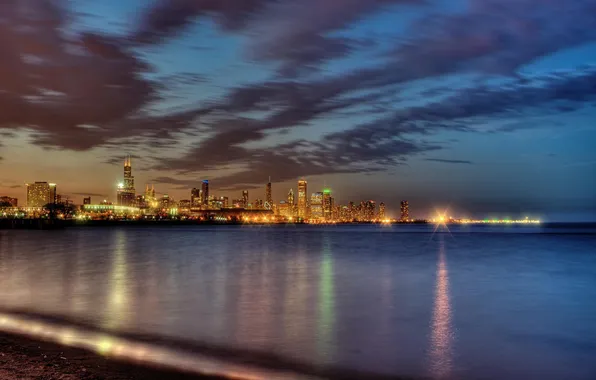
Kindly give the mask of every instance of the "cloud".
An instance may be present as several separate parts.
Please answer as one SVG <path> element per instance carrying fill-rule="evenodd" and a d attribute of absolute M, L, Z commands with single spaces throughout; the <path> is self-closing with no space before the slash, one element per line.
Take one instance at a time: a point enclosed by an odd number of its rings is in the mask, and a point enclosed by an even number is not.
<path fill-rule="evenodd" d="M 303 0 L 299 2 L 293 1 L 282 1 L 276 7 L 271 7 L 266 15 L 267 19 L 260 23 L 257 28 L 259 36 L 251 46 L 252 56 L 261 61 L 272 61 L 280 63 L 280 72 L 285 75 L 293 76 L 303 71 L 319 67 L 323 63 L 333 59 L 343 57 L 348 55 L 362 45 L 356 39 L 329 35 L 330 33 L 344 29 L 355 22 L 377 12 L 382 10 L 390 5 L 402 4 L 422 4 L 424 1 L 412 0 Z"/>
<path fill-rule="evenodd" d="M 104 194 L 94 193 L 76 192 L 77 193 L 73 193 L 73 195 L 84 196 L 103 197 L 106 195 Z"/>
<path fill-rule="evenodd" d="M 58 147 L 76 150 L 85 150 L 125 137 L 142 135 L 151 131 L 153 127 L 163 126 L 164 116 L 149 114 L 150 106 L 159 98 L 156 83 L 146 78 L 153 68 L 135 53 L 127 48 L 125 42 L 115 37 L 86 32 L 75 33 L 69 29 L 71 15 L 61 1 L 37 0 L 28 2 L 26 7 L 22 1 L 4 1 L 0 7 L 0 91 L 0 129 L 10 129 L 27 128 L 32 134 L 35 144 L 48 147 Z M 194 119 L 188 115 L 180 124 L 168 125 L 169 129 L 184 128 Z"/>
<path fill-rule="evenodd" d="M 212 16 L 224 29 L 236 30 L 241 28 L 258 12 L 273 1 L 268 0 L 158 0 L 144 13 L 140 20 L 136 31 L 130 39 L 143 44 L 152 44 L 159 43 L 176 36 L 201 17 Z"/>
<path fill-rule="evenodd" d="M 352 38 L 329 36 L 331 32 L 342 30 L 353 23 L 390 5 L 401 4 L 423 4 L 422 0 L 303 0 L 299 2 L 289 0 L 158 0 L 143 13 L 136 31 L 130 36 L 131 40 L 141 44 L 159 44 L 178 36 L 197 20 L 209 17 L 227 31 L 241 31 L 252 36 L 256 36 L 248 48 L 250 58 L 262 61 L 272 61 L 280 64 L 280 73 L 291 76 L 305 70 L 310 70 L 329 60 L 348 55 L 358 47 L 362 47 L 359 41 Z"/>
<path fill-rule="evenodd" d="M 450 159 L 432 158 L 428 158 L 424 160 L 427 161 L 429 161 L 436 162 L 454 164 L 472 164 L 472 162 L 468 160 L 454 160 Z"/>
<path fill-rule="evenodd" d="M 505 120 L 560 112 L 553 106 L 563 101 L 587 105 L 596 101 L 596 69 L 582 72 L 571 72 L 561 75 L 520 80 L 515 78 L 490 86 L 481 83 L 475 87 L 461 89 L 444 98 L 418 106 L 400 108 L 372 121 L 341 131 L 324 135 L 317 141 L 299 140 L 267 148 L 247 148 L 243 143 L 260 139 L 267 128 L 286 124 L 270 123 L 278 118 L 279 113 L 260 121 L 249 119 L 233 124 L 231 119 L 221 123 L 229 128 L 213 127 L 211 136 L 179 158 L 164 161 L 161 168 L 188 173 L 212 170 L 232 164 L 243 166 L 237 173 L 215 178 L 215 182 L 222 186 L 258 184 L 271 175 L 281 181 L 302 176 L 339 173 L 362 173 L 386 170 L 390 167 L 402 164 L 413 156 L 442 149 L 446 143 L 433 143 L 431 138 L 445 131 L 471 133 L 492 131 L 486 122 L 496 117 Z M 346 100 L 325 104 L 330 99 L 337 99 L 336 92 L 330 91 L 327 95 L 316 99 L 316 108 L 306 102 L 296 118 L 282 119 L 294 125 L 299 121 L 304 123 L 314 116 L 313 109 L 326 109 L 321 113 L 327 116 L 338 108 L 360 106 L 362 102 Z M 472 162 L 466 161 L 431 158 L 428 161 L 468 164 Z M 232 97 L 231 107 L 245 108 L 248 103 Z M 292 100 L 308 98 L 307 92 L 297 96 L 294 87 L 290 92 Z M 280 88 L 273 87 L 268 90 L 276 93 Z M 285 98 L 281 91 L 277 100 Z"/>

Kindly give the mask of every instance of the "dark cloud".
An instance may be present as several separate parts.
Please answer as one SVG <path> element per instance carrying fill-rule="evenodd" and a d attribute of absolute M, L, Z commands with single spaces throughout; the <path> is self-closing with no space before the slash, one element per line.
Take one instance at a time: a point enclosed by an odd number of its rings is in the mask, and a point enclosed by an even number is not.
<path fill-rule="evenodd" d="M 177 36 L 202 17 L 210 17 L 226 31 L 242 31 L 256 37 L 249 49 L 250 57 L 260 61 L 273 61 L 280 64 L 280 72 L 285 75 L 293 76 L 306 70 L 311 70 L 330 60 L 348 55 L 356 48 L 363 47 L 361 41 L 343 37 L 331 37 L 329 33 L 340 30 L 386 6 L 398 4 L 422 4 L 423 0 L 303 0 L 299 2 L 291 0 L 158 0 L 143 14 L 136 32 L 131 36 L 131 40 L 144 44 L 157 44 Z"/>
<path fill-rule="evenodd" d="M 136 33 L 132 36 L 132 40 L 145 44 L 152 44 L 162 42 L 167 39 L 176 36 L 200 17 L 211 16 L 224 28 L 230 30 L 236 30 L 243 27 L 254 15 L 275 0 L 157 0 L 142 17 Z"/>
<path fill-rule="evenodd" d="M 596 0 L 578 0 L 573 2 L 532 0 L 471 0 L 467 12 L 446 16 L 437 16 L 426 18 L 417 23 L 409 34 L 415 36 L 407 43 L 399 46 L 392 52 L 392 56 L 400 65 L 419 72 L 424 76 L 440 74 L 449 71 L 474 70 L 483 72 L 511 74 L 522 65 L 559 50 L 579 45 L 596 39 Z"/>
<path fill-rule="evenodd" d="M 252 47 L 252 56 L 259 60 L 274 61 L 280 63 L 280 71 L 283 75 L 292 76 L 309 69 L 317 68 L 321 64 L 333 59 L 348 55 L 357 48 L 363 47 L 360 41 L 343 37 L 332 37 L 329 33 L 344 29 L 353 23 L 378 11 L 389 5 L 402 4 L 422 4 L 424 1 L 410 0 L 346 0 L 342 1 L 326 0 L 304 0 L 299 2 L 293 1 L 282 2 L 268 12 L 269 22 L 262 22 L 259 35 Z"/>
<path fill-rule="evenodd" d="M 73 193 L 73 195 L 83 196 L 87 197 L 88 196 L 99 197 L 103 197 L 106 195 L 104 194 L 94 193 L 76 192 L 77 193 Z"/>
<path fill-rule="evenodd" d="M 493 128 L 485 123 L 496 116 L 504 119 L 543 115 L 558 112 L 557 107 L 551 107 L 561 101 L 585 104 L 596 100 L 596 70 L 582 72 L 573 72 L 539 80 L 519 81 L 515 79 L 492 86 L 481 85 L 471 88 L 464 88 L 440 100 L 415 107 L 401 108 L 373 121 L 346 130 L 325 135 L 318 141 L 301 140 L 264 149 L 248 148 L 242 144 L 261 138 L 264 131 L 271 126 L 280 127 L 274 122 L 278 114 L 260 121 L 246 120 L 235 125 L 229 120 L 223 123 L 230 129 L 213 128 L 213 135 L 179 159 L 165 160 L 163 168 L 188 173 L 195 171 L 210 170 L 232 164 L 241 164 L 244 169 L 232 175 L 216 178 L 216 182 L 222 186 L 254 184 L 261 183 L 269 174 L 280 180 L 323 174 L 380 171 L 392 166 L 399 165 L 412 156 L 441 149 L 443 145 L 424 140 L 445 131 L 474 132 L 486 132 Z M 304 122 L 312 117 L 312 107 L 298 111 L 299 117 L 289 120 Z M 316 101 L 317 106 L 329 99 L 336 99 L 336 92 L 331 92 L 329 96 Z M 347 108 L 360 105 L 361 101 L 353 102 L 335 103 L 336 108 L 340 103 Z M 427 160 L 449 163 L 471 163 L 467 161 L 438 159 Z M 248 104 L 243 101 L 233 102 L 239 98 L 231 98 L 233 106 L 244 107 Z M 292 87 L 291 93 L 295 95 L 299 91 Z M 280 89 L 273 87 L 268 90 L 275 92 Z M 264 104 L 261 98 L 257 103 Z"/>
<path fill-rule="evenodd" d="M 454 164 L 472 164 L 472 162 L 468 160 L 454 160 L 450 159 L 432 158 L 428 158 L 424 160 L 427 161 L 429 161 L 436 162 Z"/>
<path fill-rule="evenodd" d="M 126 47 L 125 43 L 117 38 L 90 33 L 67 33 L 72 16 L 64 6 L 67 2 L 47 0 L 26 1 L 27 6 L 21 1 L 4 1 L 0 7 L 0 107 L 0 129 L 26 128 L 32 132 L 33 142 L 42 146 L 84 150 L 124 137 L 143 135 L 170 118 L 147 113 L 152 103 L 159 98 L 157 83 L 146 78 L 152 67 Z M 193 119 L 188 116 L 181 124 L 167 125 L 170 130 L 186 127 Z"/>

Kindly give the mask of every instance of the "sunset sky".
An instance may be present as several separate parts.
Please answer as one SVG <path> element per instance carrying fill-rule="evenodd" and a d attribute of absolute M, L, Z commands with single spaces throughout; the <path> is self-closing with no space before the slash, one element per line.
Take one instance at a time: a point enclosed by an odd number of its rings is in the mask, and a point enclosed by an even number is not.
<path fill-rule="evenodd" d="M 143 191 L 146 183 L 154 183 L 158 193 L 168 193 L 176 199 L 189 199 L 190 189 L 209 178 L 213 193 L 239 198 L 241 190 L 249 188 L 251 200 L 264 197 L 264 184 L 271 175 L 274 198 L 280 201 L 301 176 L 308 180 L 310 193 L 329 185 L 339 203 L 372 199 L 385 202 L 395 216 L 400 199 L 408 199 L 414 216 L 423 217 L 446 207 L 455 215 L 516 217 L 530 215 L 553 221 L 596 220 L 596 0 L 161 0 L 5 0 L 0 3 L 0 195 L 16 196 L 25 204 L 25 182 L 57 182 L 59 192 L 80 202 L 83 195 L 114 200 L 125 154 L 132 154 L 137 192 Z"/>

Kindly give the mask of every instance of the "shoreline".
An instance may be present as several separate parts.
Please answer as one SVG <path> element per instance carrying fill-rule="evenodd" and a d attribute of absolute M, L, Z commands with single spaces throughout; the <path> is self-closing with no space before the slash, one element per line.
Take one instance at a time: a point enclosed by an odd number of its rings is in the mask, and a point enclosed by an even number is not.
<path fill-rule="evenodd" d="M 120 380 L 156 380 L 161 379 L 184 380 L 222 380 L 222 377 L 199 375 L 170 370 L 164 368 L 144 366 L 119 360 L 114 358 L 108 358 L 84 349 L 59 345 L 59 344 L 3 332 L 0 335 L 0 378 L 8 380 L 51 379 L 71 380 L 80 379 L 97 380 L 101 379 Z"/>

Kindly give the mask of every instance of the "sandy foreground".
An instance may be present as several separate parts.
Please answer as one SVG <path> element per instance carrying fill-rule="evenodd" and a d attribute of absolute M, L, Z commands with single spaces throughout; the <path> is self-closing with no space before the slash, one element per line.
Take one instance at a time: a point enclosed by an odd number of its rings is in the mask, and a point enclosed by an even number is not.
<path fill-rule="evenodd" d="M 24 337 L 2 334 L 0 338 L 0 380 L 27 380 L 31 379 L 40 380 L 48 380 L 52 379 L 67 380 L 84 379 L 97 380 L 101 379 L 128 380 L 136 379 L 143 380 L 165 379 L 182 380 L 209 379 L 213 380 L 222 378 L 216 377 L 191 375 L 153 368 L 147 368 L 110 359 L 81 349 L 66 347 L 51 343 L 33 340 Z"/>

